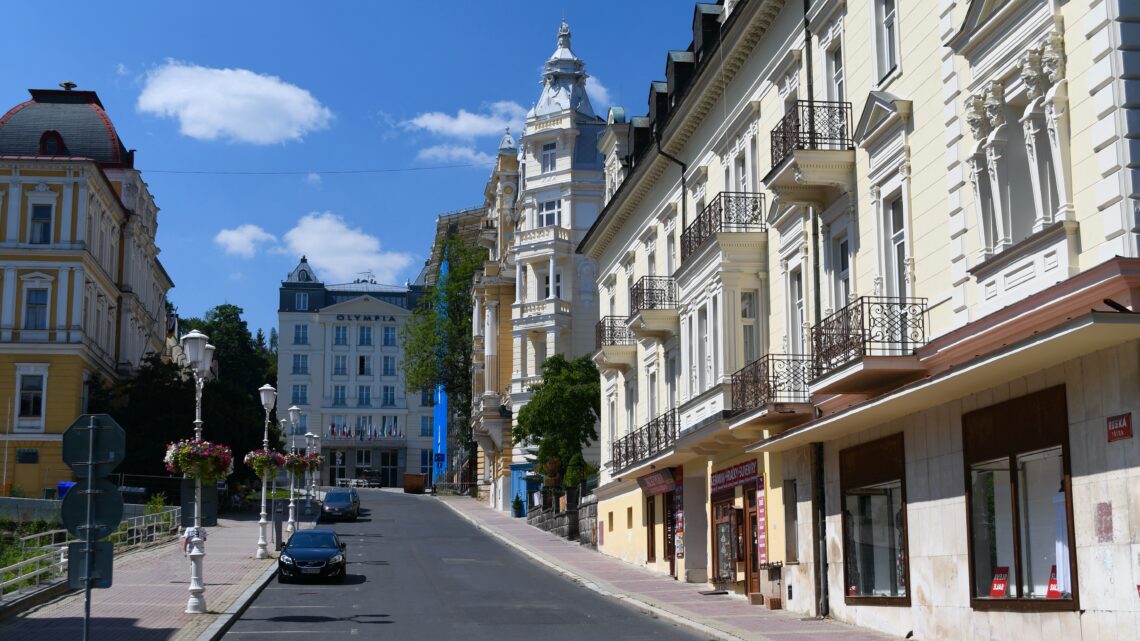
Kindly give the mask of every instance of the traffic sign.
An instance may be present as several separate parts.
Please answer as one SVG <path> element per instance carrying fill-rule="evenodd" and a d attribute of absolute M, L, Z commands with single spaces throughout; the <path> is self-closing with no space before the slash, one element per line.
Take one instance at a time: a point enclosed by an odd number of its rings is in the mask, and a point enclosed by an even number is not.
<path fill-rule="evenodd" d="M 108 588 L 112 586 L 113 563 L 113 545 L 110 541 L 88 543 L 82 541 L 69 543 L 68 548 L 68 584 L 71 589 L 83 589 L 87 587 L 85 579 L 91 579 L 90 587 L 99 588 Z M 85 575 L 88 568 L 86 560 L 86 549 L 89 544 L 92 556 L 90 566 L 90 575 Z"/>
<path fill-rule="evenodd" d="M 104 538 L 116 530 L 122 518 L 124 509 L 122 497 L 116 486 L 108 480 L 99 478 L 92 480 L 83 478 L 66 494 L 61 507 L 61 518 L 68 531 L 77 538 L 90 541 L 95 541 Z M 91 505 L 90 524 L 88 512 L 88 497 Z"/>
<path fill-rule="evenodd" d="M 69 465 L 77 477 L 86 478 L 90 469 L 93 476 L 98 477 L 109 475 L 122 461 L 124 457 L 126 438 L 125 430 L 108 414 L 85 414 L 76 419 L 62 436 L 62 454 L 64 462 Z"/>

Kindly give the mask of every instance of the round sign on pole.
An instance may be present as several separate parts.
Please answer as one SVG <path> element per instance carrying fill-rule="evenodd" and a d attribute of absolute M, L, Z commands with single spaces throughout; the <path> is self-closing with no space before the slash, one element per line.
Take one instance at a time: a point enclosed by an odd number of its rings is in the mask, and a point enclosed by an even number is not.
<path fill-rule="evenodd" d="M 82 479 L 65 495 L 61 509 L 61 518 L 66 529 L 74 536 L 82 540 L 96 541 L 104 538 L 116 530 L 122 519 L 124 508 L 122 496 L 115 485 L 107 479 Z M 89 493 L 91 497 L 91 527 L 88 531 L 87 500 Z"/>
<path fill-rule="evenodd" d="M 69 465 L 77 477 L 84 478 L 88 475 L 89 452 L 93 452 L 93 476 L 98 477 L 109 475 L 124 459 L 126 438 L 125 430 L 108 414 L 81 415 L 64 433 L 62 439 L 62 460 Z M 94 432 L 94 443 L 90 442 Z"/>

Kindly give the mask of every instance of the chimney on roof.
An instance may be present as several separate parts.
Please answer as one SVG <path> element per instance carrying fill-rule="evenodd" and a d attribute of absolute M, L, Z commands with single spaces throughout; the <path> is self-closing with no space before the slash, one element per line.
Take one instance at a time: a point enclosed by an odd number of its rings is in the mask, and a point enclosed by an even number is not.
<path fill-rule="evenodd" d="M 63 88 L 64 90 L 69 91 L 77 87 L 76 83 L 69 81 L 65 81 L 60 83 L 59 82 L 59 86 Z"/>

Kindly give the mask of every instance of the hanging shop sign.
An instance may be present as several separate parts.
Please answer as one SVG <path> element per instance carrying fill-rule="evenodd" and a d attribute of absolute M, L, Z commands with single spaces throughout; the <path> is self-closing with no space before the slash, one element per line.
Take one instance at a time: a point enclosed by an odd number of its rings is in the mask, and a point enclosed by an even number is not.
<path fill-rule="evenodd" d="M 768 563 L 767 554 L 766 527 L 766 510 L 764 480 L 763 476 L 759 476 L 757 481 L 756 500 L 756 528 L 757 550 L 757 560 L 760 565 Z"/>
<path fill-rule="evenodd" d="M 651 497 L 668 492 L 673 491 L 676 485 L 672 468 L 666 468 L 638 478 L 637 481 L 646 497 Z"/>
<path fill-rule="evenodd" d="M 1131 421 L 1131 413 L 1111 416 L 1106 419 L 1107 423 L 1107 440 L 1110 442 L 1127 439 L 1131 439 L 1133 435 Z"/>
<path fill-rule="evenodd" d="M 758 475 L 758 464 L 756 460 L 752 460 L 721 470 L 712 473 L 710 480 L 710 492 L 714 493 L 723 490 L 731 489 L 736 486 L 755 481 Z"/>
<path fill-rule="evenodd" d="M 674 493 L 674 553 L 675 559 L 680 560 L 685 558 L 685 546 L 684 531 L 685 527 L 683 505 L 684 501 L 683 492 L 683 478 L 682 469 L 678 467 L 673 469 L 675 486 Z"/>

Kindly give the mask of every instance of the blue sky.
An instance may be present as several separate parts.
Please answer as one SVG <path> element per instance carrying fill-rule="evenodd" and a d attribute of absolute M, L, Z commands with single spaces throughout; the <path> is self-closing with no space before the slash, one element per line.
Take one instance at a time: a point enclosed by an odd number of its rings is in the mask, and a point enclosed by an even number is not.
<path fill-rule="evenodd" d="M 554 49 L 559 19 L 564 15 L 573 30 L 572 46 L 593 77 L 591 101 L 599 115 L 611 104 L 622 104 L 635 114 L 645 114 L 649 80 L 663 79 L 667 49 L 684 49 L 691 40 L 692 0 L 571 1 L 431 2 L 308 2 L 66 3 L 47 11 L 31 2 L 6 7 L 5 20 L 10 26 L 0 44 L 5 66 L 0 98 L 4 110 L 28 99 L 27 88 L 52 88 L 65 79 L 98 93 L 127 148 L 137 149 L 136 161 L 160 208 L 158 240 L 162 262 L 177 285 L 169 296 L 182 315 L 198 315 L 223 301 L 242 306 L 252 330 L 276 326 L 277 287 L 304 252 L 326 282 L 345 282 L 368 270 L 381 282 L 400 284 L 416 277 L 428 252 L 437 214 L 480 204 L 489 166 L 505 123 L 517 134 L 523 113 L 538 96 L 540 66 Z M 380 173 L 320 173 L 374 169 L 397 170 Z"/>

